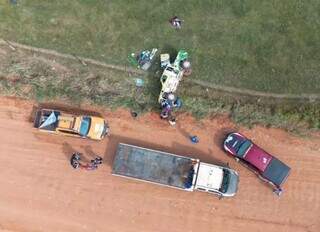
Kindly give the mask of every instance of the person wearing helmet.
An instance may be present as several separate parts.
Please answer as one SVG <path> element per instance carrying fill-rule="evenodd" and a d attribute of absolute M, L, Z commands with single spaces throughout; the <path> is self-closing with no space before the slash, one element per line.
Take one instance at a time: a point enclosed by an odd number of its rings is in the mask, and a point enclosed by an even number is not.
<path fill-rule="evenodd" d="M 81 158 L 80 157 L 80 153 L 76 152 L 72 154 L 70 161 L 71 166 L 75 169 L 78 169 L 79 168 L 81 164 L 80 163 Z"/>

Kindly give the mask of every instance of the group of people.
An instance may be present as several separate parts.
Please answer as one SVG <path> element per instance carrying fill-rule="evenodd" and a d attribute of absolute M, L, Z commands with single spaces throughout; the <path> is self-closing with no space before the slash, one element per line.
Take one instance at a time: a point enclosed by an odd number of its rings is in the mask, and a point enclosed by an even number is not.
<path fill-rule="evenodd" d="M 102 165 L 103 158 L 99 156 L 95 156 L 97 157 L 91 160 L 91 161 L 86 163 L 83 161 L 81 159 L 82 154 L 78 152 L 76 152 L 72 154 L 70 161 L 71 166 L 75 169 L 82 169 L 90 171 L 91 170 L 96 170 L 101 163 Z"/>
<path fill-rule="evenodd" d="M 179 97 L 174 97 L 176 96 L 172 93 L 164 93 L 163 100 L 162 98 L 161 105 L 161 110 L 160 117 L 163 119 L 168 119 L 170 124 L 175 124 L 175 118 L 172 112 L 174 108 L 180 108 L 182 104 L 182 103 Z"/>

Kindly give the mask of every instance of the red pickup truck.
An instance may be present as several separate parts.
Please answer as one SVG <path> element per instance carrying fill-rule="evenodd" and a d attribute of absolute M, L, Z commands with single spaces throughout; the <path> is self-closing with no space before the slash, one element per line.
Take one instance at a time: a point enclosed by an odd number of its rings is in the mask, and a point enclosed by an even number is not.
<path fill-rule="evenodd" d="M 239 133 L 232 133 L 227 136 L 224 142 L 224 149 L 234 157 L 236 161 L 240 161 L 256 173 L 262 180 L 267 182 L 272 185 L 274 189 L 274 193 L 280 196 L 282 192 L 281 186 L 286 180 L 290 172 L 290 167 L 289 167 L 278 159 L 273 156 L 265 151 L 248 139 L 243 135 Z"/>

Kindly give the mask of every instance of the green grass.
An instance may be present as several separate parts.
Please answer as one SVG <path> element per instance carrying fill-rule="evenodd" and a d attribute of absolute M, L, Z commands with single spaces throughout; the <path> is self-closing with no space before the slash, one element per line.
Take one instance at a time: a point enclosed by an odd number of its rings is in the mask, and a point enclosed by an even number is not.
<path fill-rule="evenodd" d="M 0 58 L 0 91 L 1 95 L 12 95 L 25 98 L 34 99 L 40 102 L 53 101 L 65 101 L 72 104 L 88 103 L 103 106 L 108 108 L 127 107 L 137 112 L 145 112 L 158 106 L 156 101 L 155 92 L 151 90 L 157 87 L 159 81 L 154 78 L 152 82 L 145 76 L 130 74 L 120 71 L 92 66 L 84 66 L 76 60 L 60 59 L 52 61 L 52 57 L 33 57 L 30 53 L 22 51 L 18 54 L 7 49 L 8 53 Z M 145 87 L 138 89 L 135 85 L 136 78 L 142 78 L 145 82 Z"/>
<path fill-rule="evenodd" d="M 192 78 L 203 80 L 217 84 L 277 93 L 320 93 L 320 1 L 316 0 L 303 1 L 299 0 L 205 0 L 197 1 L 120 0 L 56 0 L 48 1 L 28 0 L 20 1 L 18 6 L 9 5 L 8 0 L 0 0 L 0 37 L 29 45 L 57 50 L 61 52 L 79 55 L 114 64 L 127 64 L 126 58 L 129 53 L 146 48 L 158 47 L 163 52 L 169 51 L 172 55 L 179 49 L 184 48 L 190 52 L 193 66 L 193 73 Z M 185 20 L 182 30 L 176 31 L 169 26 L 168 19 L 176 14 Z M 106 99 L 102 98 L 95 101 L 103 101 Z"/>
<path fill-rule="evenodd" d="M 182 97 L 184 103 L 183 110 L 190 112 L 197 118 L 200 119 L 209 116 L 213 116 L 221 114 L 227 114 L 236 124 L 243 125 L 247 127 L 251 127 L 255 125 L 262 125 L 268 127 L 282 128 L 289 131 L 298 132 L 317 130 L 320 130 L 320 102 L 306 102 L 302 103 L 292 99 L 275 99 L 247 96 L 243 96 L 238 98 L 225 92 L 213 91 L 210 89 L 199 86 L 195 86 L 188 82 L 183 82 L 179 90 L 179 96 Z"/>

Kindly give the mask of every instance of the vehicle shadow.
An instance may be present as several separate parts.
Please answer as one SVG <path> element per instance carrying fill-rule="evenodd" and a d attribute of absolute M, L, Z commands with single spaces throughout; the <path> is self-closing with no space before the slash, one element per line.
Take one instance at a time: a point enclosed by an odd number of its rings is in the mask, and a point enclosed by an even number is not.
<path fill-rule="evenodd" d="M 95 159 L 99 157 L 104 158 L 103 155 L 99 154 L 97 154 L 97 153 L 93 151 L 92 147 L 89 145 L 85 145 L 87 146 L 83 146 L 84 152 L 84 154 L 83 155 L 89 159 L 90 160 L 91 160 Z"/>
<path fill-rule="evenodd" d="M 214 164 L 222 166 L 228 166 L 228 164 L 220 160 L 215 157 L 213 151 L 210 149 L 206 152 L 196 148 L 196 145 L 190 145 L 190 146 L 183 144 L 175 142 L 173 142 L 172 145 L 172 150 L 171 152 L 176 154 L 193 158 L 201 159 L 199 160 L 206 163 Z"/>
<path fill-rule="evenodd" d="M 191 134 L 186 131 L 186 130 L 182 128 L 179 122 L 177 122 L 175 127 L 179 133 L 183 135 L 186 139 L 190 140 L 190 138 Z"/>
<path fill-rule="evenodd" d="M 68 161 L 70 161 L 70 160 L 72 156 L 75 152 L 79 152 L 79 151 L 73 148 L 69 143 L 65 142 L 62 145 L 62 151 Z M 90 162 L 90 156 L 88 159 L 88 155 L 91 156 L 91 153 L 88 153 L 86 149 L 85 152 L 86 153 L 81 153 L 81 160 L 85 162 Z"/>
<path fill-rule="evenodd" d="M 36 110 L 43 109 L 51 109 L 63 111 L 63 112 L 75 115 L 87 115 L 101 117 L 102 115 L 102 113 L 91 110 L 82 109 L 79 105 L 79 107 L 77 107 L 62 103 L 50 102 L 42 102 L 41 104 L 40 102 L 36 108 Z"/>
<path fill-rule="evenodd" d="M 214 144 L 223 150 L 224 149 L 223 147 L 223 143 L 228 134 L 229 134 L 233 132 L 237 131 L 237 128 L 225 127 L 227 128 L 222 128 L 216 131 L 215 135 L 214 133 L 213 140 Z"/>
<path fill-rule="evenodd" d="M 36 116 L 36 114 L 39 108 L 35 105 L 33 105 L 33 106 L 30 113 L 29 117 L 27 119 L 28 122 L 34 123 Z"/>
<path fill-rule="evenodd" d="M 73 153 L 77 151 L 69 144 L 70 143 L 64 142 L 62 145 L 62 151 L 65 156 L 67 160 L 70 160 Z"/>

